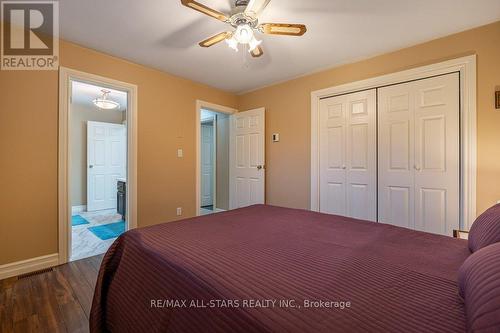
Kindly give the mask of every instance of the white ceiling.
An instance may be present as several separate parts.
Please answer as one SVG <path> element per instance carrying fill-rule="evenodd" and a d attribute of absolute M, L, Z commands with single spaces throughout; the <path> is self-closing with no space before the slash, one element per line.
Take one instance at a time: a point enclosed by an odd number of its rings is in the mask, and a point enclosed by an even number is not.
<path fill-rule="evenodd" d="M 384 53 L 500 20 L 500 0 L 272 0 L 261 17 L 260 22 L 295 23 L 307 24 L 308 32 L 302 37 L 276 36 L 262 36 L 265 55 L 258 59 L 251 58 L 244 52 L 236 53 L 222 43 L 207 49 L 197 46 L 198 42 L 212 35 L 227 30 L 230 26 L 181 5 L 180 0 L 60 0 L 60 24 L 61 36 L 67 40 L 145 65 L 229 91 L 239 93 L 322 69 Z M 230 12 L 232 0 L 198 0 L 203 3 L 223 12 Z"/>
<path fill-rule="evenodd" d="M 98 86 L 76 81 L 72 81 L 72 103 L 82 105 L 94 109 L 98 109 L 93 103 L 94 99 L 102 96 L 102 89 L 106 89 L 110 92 L 107 98 L 120 104 L 120 108 L 111 111 L 125 111 L 127 107 L 127 93 L 122 91 L 116 90 L 109 88 L 105 88 Z"/>

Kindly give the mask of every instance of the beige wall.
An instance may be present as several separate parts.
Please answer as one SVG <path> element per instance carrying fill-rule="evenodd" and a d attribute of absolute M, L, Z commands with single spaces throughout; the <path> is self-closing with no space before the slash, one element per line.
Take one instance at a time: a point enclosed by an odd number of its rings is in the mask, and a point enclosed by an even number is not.
<path fill-rule="evenodd" d="M 313 91 L 346 83 L 472 54 L 477 54 L 478 167 L 477 172 L 477 212 L 480 213 L 500 199 L 500 110 L 495 110 L 494 103 L 495 87 L 500 85 L 500 21 L 492 24 L 398 51 L 296 79 L 242 95 L 239 101 L 239 109 L 243 110 L 266 106 L 266 201 L 270 204 L 300 208 L 310 208 L 310 95 Z M 281 133 L 279 143 L 271 143 L 271 133 Z"/>
<path fill-rule="evenodd" d="M 217 140 L 217 147 L 216 151 L 217 155 L 216 162 L 216 208 L 227 210 L 229 209 L 229 116 L 221 113 L 217 113 L 217 126 L 216 130 Z"/>
<path fill-rule="evenodd" d="M 95 107 L 74 103 L 70 106 L 71 119 L 70 128 L 70 148 L 71 153 L 70 170 L 70 190 L 71 188 L 70 198 L 72 206 L 87 205 L 87 121 L 93 121 L 120 124 L 125 120 L 126 111 L 112 110 L 99 110 Z"/>
<path fill-rule="evenodd" d="M 57 160 L 58 114 L 58 73 L 54 71 L 0 71 L 0 205 L 0 265 L 21 260 L 58 252 L 57 217 Z M 176 207 L 183 207 L 184 216 L 194 216 L 195 209 L 195 100 L 199 99 L 233 108 L 237 107 L 237 97 L 213 88 L 113 57 L 66 42 L 60 42 L 60 61 L 62 66 L 119 80 L 138 85 L 138 227 L 176 219 Z M 184 158 L 176 158 L 177 148 L 184 148 Z"/>

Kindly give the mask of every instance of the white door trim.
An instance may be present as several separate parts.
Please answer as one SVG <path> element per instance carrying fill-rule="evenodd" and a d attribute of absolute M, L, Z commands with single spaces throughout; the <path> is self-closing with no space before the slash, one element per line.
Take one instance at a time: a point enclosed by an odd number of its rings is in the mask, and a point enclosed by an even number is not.
<path fill-rule="evenodd" d="M 70 119 L 69 108 L 71 92 L 71 86 L 70 82 L 74 80 L 87 83 L 124 91 L 128 92 L 127 129 L 127 214 L 126 219 L 128 223 L 128 230 L 132 229 L 137 227 L 137 97 L 137 93 L 138 89 L 136 85 L 131 84 L 108 78 L 71 69 L 60 66 L 59 75 L 59 108 L 58 171 L 58 242 L 59 264 L 68 263 L 71 246 L 71 229 L 69 226 L 72 208 L 69 196 L 70 191 L 69 186 L 69 163 L 70 159 L 69 142 L 69 127 Z"/>
<path fill-rule="evenodd" d="M 454 72 L 460 72 L 460 100 L 461 108 L 460 112 L 461 130 L 461 200 L 460 225 L 462 229 L 468 230 L 476 217 L 476 196 L 477 142 L 476 123 L 477 119 L 476 110 L 476 55 L 472 55 L 425 66 L 355 82 L 311 92 L 311 210 L 319 212 L 319 108 L 320 100 L 327 97 L 380 87 Z"/>
<path fill-rule="evenodd" d="M 201 116 L 201 110 L 203 109 L 211 111 L 220 113 L 224 113 L 230 115 L 238 112 L 238 110 L 233 108 L 228 107 L 212 103 L 201 100 L 196 100 L 196 110 L 195 108 L 196 116 L 195 123 L 196 129 L 195 134 L 196 132 L 196 166 L 195 170 L 196 188 L 196 201 L 196 216 L 201 216 L 200 207 L 201 200 L 200 198 L 201 188 L 200 183 L 201 179 L 200 175 L 201 169 L 200 165 L 201 157 Z M 215 195 L 214 198 L 215 201 Z"/>

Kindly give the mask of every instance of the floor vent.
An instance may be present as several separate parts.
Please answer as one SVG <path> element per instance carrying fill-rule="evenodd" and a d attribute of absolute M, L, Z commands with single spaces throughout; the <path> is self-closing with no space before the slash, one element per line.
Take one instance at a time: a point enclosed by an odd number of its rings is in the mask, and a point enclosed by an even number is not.
<path fill-rule="evenodd" d="M 46 273 L 51 272 L 54 270 L 53 267 L 49 267 L 51 268 L 48 268 L 32 272 L 20 275 L 19 275 L 17 279 L 19 280 L 27 278 L 38 275 Z"/>

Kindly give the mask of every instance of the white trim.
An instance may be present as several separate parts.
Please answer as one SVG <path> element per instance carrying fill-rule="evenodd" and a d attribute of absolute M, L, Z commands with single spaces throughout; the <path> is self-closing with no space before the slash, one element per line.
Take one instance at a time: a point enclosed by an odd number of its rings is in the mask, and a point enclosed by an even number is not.
<path fill-rule="evenodd" d="M 72 206 L 72 207 L 71 211 L 73 215 L 79 213 L 88 211 L 87 210 L 87 206 L 85 205 L 81 205 L 77 206 Z"/>
<path fill-rule="evenodd" d="M 195 118 L 196 134 L 195 141 L 196 139 L 196 165 L 195 169 L 196 189 L 195 193 L 196 197 L 196 216 L 200 216 L 200 204 L 201 200 L 200 195 L 201 190 L 200 181 L 201 177 L 200 176 L 201 169 L 200 165 L 201 157 L 200 158 L 201 151 L 200 144 L 201 136 L 201 124 L 201 110 L 203 109 L 211 111 L 220 113 L 224 113 L 230 115 L 238 112 L 238 110 L 228 107 L 207 102 L 200 100 L 196 100 L 196 108 L 195 110 L 196 114 Z"/>
<path fill-rule="evenodd" d="M 138 87 L 135 85 L 104 77 L 67 68 L 61 66 L 59 72 L 59 118 L 58 181 L 58 230 L 59 240 L 58 244 L 59 258 L 59 265 L 68 262 L 71 248 L 71 229 L 68 224 L 71 218 L 71 209 L 69 197 L 69 163 L 70 159 L 69 144 L 69 124 L 70 118 L 69 111 L 69 107 L 71 96 L 71 87 L 70 82 L 74 80 L 120 90 L 126 91 L 128 96 L 127 115 L 127 147 L 128 151 L 127 170 L 127 221 L 129 230 L 137 227 L 137 109 Z"/>
<path fill-rule="evenodd" d="M 462 157 L 461 166 L 462 171 L 461 178 L 461 218 L 460 225 L 464 230 L 468 230 L 476 217 L 476 193 L 477 145 L 476 130 L 476 55 L 464 57 L 390 74 L 311 92 L 311 210 L 319 212 L 319 155 L 318 151 L 319 143 L 319 107 L 320 99 L 342 94 L 384 86 L 454 72 L 460 72 L 461 102 L 460 118 L 461 122 L 461 153 Z"/>
<path fill-rule="evenodd" d="M 57 266 L 59 262 L 59 256 L 58 252 L 53 254 L 47 255 L 29 259 L 6 264 L 0 266 L 0 280 L 28 273 L 35 271 Z"/>

